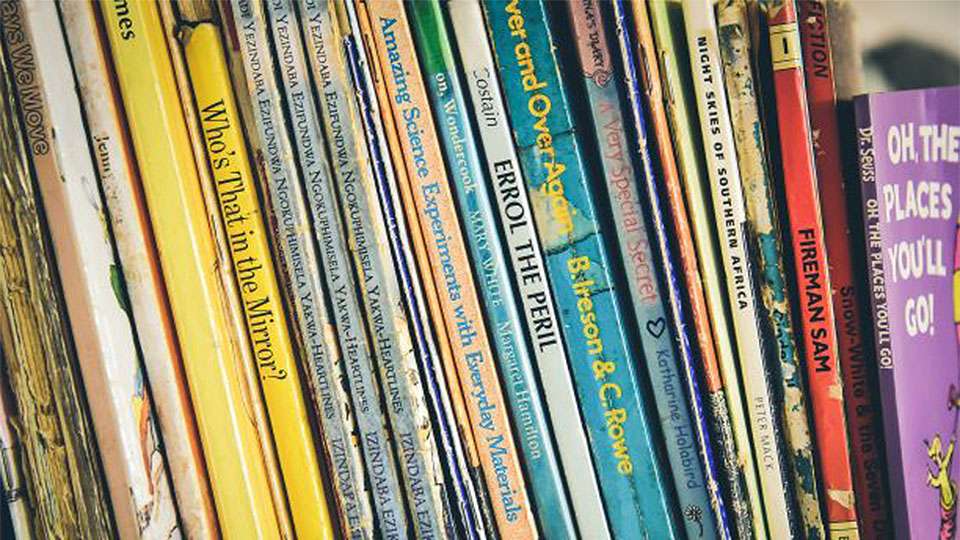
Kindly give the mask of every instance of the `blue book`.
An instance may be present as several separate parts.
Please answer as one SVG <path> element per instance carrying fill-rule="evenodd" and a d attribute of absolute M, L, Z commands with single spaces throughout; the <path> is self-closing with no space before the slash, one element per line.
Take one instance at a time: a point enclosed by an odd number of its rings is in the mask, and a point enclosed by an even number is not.
<path fill-rule="evenodd" d="M 607 251 L 596 215 L 592 189 L 598 184 L 591 177 L 581 152 L 572 114 L 554 49 L 555 43 L 544 1 L 488 1 L 485 6 L 507 106 L 537 222 L 541 244 L 547 256 L 550 278 L 554 289 L 577 388 L 612 532 L 616 538 L 675 538 L 679 534 L 671 518 L 671 496 L 664 482 L 646 407 L 650 396 L 645 396 L 633 368 L 637 355 L 628 347 L 630 332 L 620 308 L 621 292 L 614 283 Z"/>
<path fill-rule="evenodd" d="M 561 471 L 525 334 L 520 313 L 508 273 L 507 256 L 500 240 L 497 227 L 498 221 L 488 192 L 475 134 L 468 115 L 467 104 L 440 4 L 437 0 L 425 0 L 408 4 L 408 12 L 443 148 L 480 291 L 514 428 L 520 447 L 523 466 L 536 509 L 536 516 L 540 530 L 547 538 L 571 538 L 577 535 L 566 495 Z"/>

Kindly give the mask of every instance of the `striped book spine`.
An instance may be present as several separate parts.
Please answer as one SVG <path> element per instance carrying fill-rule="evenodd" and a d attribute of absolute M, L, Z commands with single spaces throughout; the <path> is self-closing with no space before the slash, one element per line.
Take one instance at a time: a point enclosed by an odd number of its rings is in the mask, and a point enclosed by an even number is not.
<path fill-rule="evenodd" d="M 484 493 L 479 458 L 470 429 L 457 430 L 457 426 L 468 426 L 462 395 L 455 373 L 444 373 L 444 369 L 452 359 L 445 333 L 437 333 L 435 340 L 428 312 L 437 304 L 430 271 L 420 274 L 417 264 L 427 260 L 423 239 L 416 227 L 410 228 L 400 201 L 408 196 L 401 194 L 401 186 L 406 186 L 405 170 L 401 163 L 395 166 L 394 159 L 401 158 L 399 143 L 389 112 L 380 108 L 379 102 L 388 103 L 379 64 L 370 54 L 364 42 L 372 43 L 373 39 L 366 15 L 359 17 L 353 3 L 336 0 L 336 7 L 364 124 L 379 197 L 412 326 L 423 378 L 430 400 L 431 412 L 444 455 L 443 462 L 457 516 L 458 534 L 473 539 L 486 538 L 486 530 L 492 530 L 492 517 L 487 503 L 481 511 Z M 454 384 L 448 388 L 446 380 L 451 380 Z M 428 292 L 435 296 L 427 300 Z M 370 39 L 360 39 L 361 34 Z"/>
<path fill-rule="evenodd" d="M 409 327 L 409 319 L 402 297 L 367 149 L 358 108 L 349 91 L 351 87 L 344 48 L 331 0 L 301 0 L 299 6 L 304 22 L 304 32 L 325 130 L 330 146 L 332 166 L 345 219 L 347 235 L 367 316 L 367 327 L 376 349 L 376 357 L 388 415 L 393 432 L 414 530 L 418 538 L 447 538 L 453 536 L 451 515 L 446 505 L 444 478 L 433 436 L 433 425 L 427 407 Z"/>
<path fill-rule="evenodd" d="M 684 307 L 674 257 L 647 138 L 643 84 L 625 7 L 621 1 L 613 3 L 616 34 L 616 46 L 605 28 L 600 3 L 592 0 L 568 4 L 592 117 L 597 149 L 616 226 L 616 235 L 626 273 L 630 301 L 637 323 L 636 334 L 647 359 L 646 368 L 652 388 L 673 481 L 681 511 L 679 516 L 688 536 L 706 538 L 727 537 L 729 533 L 713 461 L 713 456 L 694 369 L 694 353 L 684 319 Z M 613 61 L 617 44 L 621 55 L 629 114 L 621 105 L 623 96 Z M 630 158 L 630 148 L 636 148 L 639 169 Z M 629 139 L 627 123 L 632 119 L 634 139 Z M 662 272 L 649 262 L 660 259 Z M 641 204 L 641 193 L 650 204 Z"/>
<path fill-rule="evenodd" d="M 407 168 L 408 180 L 418 212 L 417 219 L 428 246 L 428 251 L 443 310 L 443 318 L 456 360 L 456 368 L 464 394 L 499 534 L 506 538 L 537 538 L 538 534 L 509 419 L 507 405 L 502 392 L 465 241 L 461 232 L 461 219 L 456 207 L 424 81 L 420 70 L 409 23 L 400 0 L 378 1 L 365 3 L 377 50 L 384 65 L 385 81 Z"/>
<path fill-rule="evenodd" d="M 647 402 L 634 369 L 634 355 L 628 347 L 628 329 L 619 307 L 620 293 L 613 281 L 591 191 L 593 184 L 585 164 L 556 55 L 556 40 L 548 20 L 546 1 L 487 2 L 486 14 L 518 150 L 538 225 L 541 244 L 547 255 L 548 267 L 570 356 L 574 359 L 573 372 L 614 537 L 637 538 L 644 536 L 670 538 L 677 534 L 648 419 Z"/>
<path fill-rule="evenodd" d="M 360 436 L 360 445 L 370 481 L 378 534 L 386 538 L 405 538 L 408 533 L 406 512 L 390 434 L 387 427 L 371 351 L 355 286 L 355 279 L 344 233 L 316 105 L 313 100 L 299 23 L 291 0 L 271 0 L 267 6 L 278 66 L 282 74 L 282 87 L 286 102 L 287 119 L 293 129 L 297 157 L 312 219 L 312 228 L 319 253 L 328 298 L 343 358 Z"/>

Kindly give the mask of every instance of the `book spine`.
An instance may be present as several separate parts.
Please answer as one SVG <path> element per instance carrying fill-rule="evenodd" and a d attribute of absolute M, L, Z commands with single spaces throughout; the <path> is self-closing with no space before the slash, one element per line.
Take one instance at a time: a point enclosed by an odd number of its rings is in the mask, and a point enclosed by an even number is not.
<path fill-rule="evenodd" d="M 306 407 L 301 391 L 299 370 L 294 357 L 293 341 L 288 332 L 280 288 L 277 282 L 248 155 L 217 26 L 207 21 L 191 22 L 184 30 L 184 50 L 221 214 L 228 239 L 232 265 L 239 287 L 243 310 L 260 378 L 295 530 L 298 535 L 320 538 L 331 538 L 333 533 L 316 452 L 308 424 Z"/>
<path fill-rule="evenodd" d="M 614 74 L 612 43 L 604 28 L 600 4 L 594 0 L 582 0 L 568 5 L 593 121 L 598 150 L 627 277 L 629 295 L 638 326 L 637 333 L 645 357 L 668 459 L 680 507 L 684 509 L 681 518 L 688 535 L 707 538 L 728 537 L 729 532 L 713 461 L 713 454 L 702 408 L 694 365 L 693 350 L 684 320 L 684 310 L 673 254 L 647 139 L 643 89 L 626 10 L 622 2 L 614 2 L 614 17 L 635 139 L 639 169 L 630 158 L 625 112 L 621 106 L 622 96 Z M 650 262 L 655 260 L 662 260 L 662 274 Z M 641 204 L 641 192 L 648 199 L 648 207 Z"/>
<path fill-rule="evenodd" d="M 77 349 L 78 360 L 102 459 L 118 466 L 104 468 L 119 534 L 127 536 L 162 534 L 178 529 L 172 490 L 156 428 L 153 409 L 140 365 L 136 342 L 122 292 L 122 276 L 114 258 L 112 242 L 107 229 L 103 225 L 102 202 L 92 161 L 70 63 L 55 3 L 22 3 L 17 15 L 27 36 L 25 43 L 37 60 L 35 72 L 38 92 L 26 96 L 17 78 L 21 102 L 47 111 L 43 132 L 32 128 L 26 133 L 33 149 L 39 137 L 50 142 L 46 152 L 33 152 L 32 159 L 59 270 L 72 278 L 63 281 L 67 310 Z M 42 28 L 58 30 L 38 40 Z"/>
<path fill-rule="evenodd" d="M 366 335 L 359 301 L 354 283 L 355 279 L 342 226 L 342 217 L 337 206 L 333 181 L 315 103 L 311 98 L 305 53 L 298 23 L 291 0 L 270 0 L 267 10 L 279 67 L 283 74 L 282 87 L 286 100 L 288 120 L 295 127 L 296 155 L 299 163 L 313 224 L 313 231 L 324 270 L 323 275 L 350 388 L 367 473 L 370 477 L 378 533 L 388 538 L 406 537 L 409 528 L 390 434 L 387 428 L 369 342 Z"/>
<path fill-rule="evenodd" d="M 545 2 L 488 3 L 486 13 L 511 123 L 538 225 L 538 231 L 558 305 L 569 355 L 574 359 L 573 372 L 610 522 L 614 536 L 670 538 L 677 534 L 647 418 L 646 399 L 633 368 L 635 359 L 627 344 L 627 329 L 619 307 L 618 293 L 609 271 L 608 256 L 595 212 L 591 184 L 573 125 L 570 104 L 564 91 Z"/>
<path fill-rule="evenodd" d="M 792 1 L 773 0 L 764 4 L 768 18 L 782 161 L 791 239 L 797 276 L 807 381 L 810 395 L 823 490 L 827 493 L 825 521 L 831 538 L 859 536 L 854 495 L 838 350 L 835 315 L 830 296 L 832 282 L 828 266 L 816 171 L 811 143 L 812 138 L 803 76 L 802 55 L 796 9 Z"/>
<path fill-rule="evenodd" d="M 854 263 L 845 174 L 850 172 L 843 166 L 837 105 L 834 84 L 834 71 L 826 2 L 822 0 L 807 0 L 798 3 L 801 39 L 803 45 L 805 78 L 814 148 L 828 259 L 839 343 L 839 363 L 845 390 L 844 394 L 852 459 L 853 483 L 861 535 L 878 535 L 888 529 L 886 495 L 875 479 L 874 464 L 879 462 L 881 438 L 873 386 L 868 376 L 869 347 L 864 324 L 865 311 L 858 300 L 854 271 Z"/>
<path fill-rule="evenodd" d="M 904 472 L 897 467 L 888 464 L 902 464 L 902 451 L 898 442 L 900 438 L 896 404 L 897 398 L 893 384 L 894 363 L 890 314 L 888 303 L 887 282 L 880 219 L 880 207 L 877 184 L 877 159 L 874 148 L 874 128 L 871 111 L 871 97 L 856 97 L 854 103 L 857 132 L 861 202 L 866 252 L 867 278 L 874 345 L 874 355 L 883 423 L 883 433 L 887 478 L 891 509 L 899 502 L 905 508 Z"/>
<path fill-rule="evenodd" d="M 526 341 L 517 300 L 512 291 L 504 249 L 497 229 L 498 223 L 486 184 L 476 139 L 467 110 L 467 104 L 452 47 L 439 2 L 433 1 L 411 4 L 410 18 L 427 86 L 447 162 L 450 166 L 453 192 L 464 223 L 465 239 L 473 264 L 477 266 L 477 279 L 483 307 L 491 330 L 491 339 L 504 386 L 502 391 L 507 399 L 517 435 L 522 460 L 540 529 L 548 537 L 573 537 L 576 532 L 542 396 L 533 368 L 532 352 Z"/>
<path fill-rule="evenodd" d="M 242 357 L 241 336 L 232 322 L 227 291 L 218 268 L 221 264 L 199 179 L 157 5 L 137 2 L 122 5 L 101 4 L 114 62 L 156 242 L 205 455 L 216 455 L 219 459 L 206 462 L 223 535 L 255 533 L 267 538 L 279 536 L 279 526 L 255 417 L 251 409 L 249 384 L 236 361 Z"/>
<path fill-rule="evenodd" d="M 28 497 L 22 469 L 22 443 L 17 436 L 16 431 L 18 425 L 22 425 L 14 412 L 14 402 L 10 394 L 11 390 L 5 372 L 0 372 L 0 493 L 9 513 L 9 522 L 16 539 L 33 540 L 34 536 Z M 5 358 L 0 351 L 0 366 L 5 370 L 7 366 Z"/>
<path fill-rule="evenodd" d="M 39 137 L 28 143 L 22 129 L 36 129 L 44 120 L 43 111 L 31 105 L 20 107 L 16 101 L 15 77 L 34 94 L 38 92 L 35 62 L 18 13 L 19 3 L 7 0 L 0 5 L 3 39 L 0 55 L 0 170 L 5 180 L 0 188 L 0 240 L 5 248 L 0 251 L 0 300 L 0 336 L 24 443 L 24 474 L 28 489 L 36 535 L 105 539 L 116 537 L 91 424 L 79 385 L 76 364 L 62 312 L 59 290 L 44 230 L 42 211 L 37 204 L 27 152 L 49 152 L 49 140 Z M 21 111 L 25 115 L 22 128 L 18 116 Z"/>
<path fill-rule="evenodd" d="M 550 288 L 545 259 L 538 240 L 533 211 L 525 185 L 518 156 L 512 141 L 502 96 L 480 6 L 476 0 L 453 1 L 447 5 L 471 103 L 478 116 L 477 126 L 485 158 L 488 185 L 493 193 L 511 265 L 517 276 L 515 283 L 543 389 L 543 396 L 549 411 L 554 435 L 578 529 L 600 540 L 610 536 L 582 418 L 576 400 L 569 357 L 564 346 L 553 292 Z"/>
<path fill-rule="evenodd" d="M 444 454 L 443 461 L 457 513 L 458 533 L 473 539 L 485 538 L 488 530 L 492 536 L 494 528 L 474 440 L 470 431 L 462 395 L 454 370 L 443 371 L 452 366 L 452 353 L 443 331 L 437 333 L 435 339 L 427 312 L 439 306 L 431 272 L 418 273 L 417 263 L 423 265 L 427 259 L 423 239 L 416 227 L 410 228 L 400 203 L 401 197 L 415 219 L 415 210 L 409 193 L 399 193 L 408 182 L 397 179 L 405 176 L 404 167 L 394 164 L 394 158 L 402 163 L 398 140 L 389 111 L 381 111 L 379 102 L 389 103 L 379 63 L 371 56 L 364 43 L 375 43 L 367 15 L 359 16 L 353 4 L 336 0 L 338 21 L 345 36 L 345 45 L 366 131 L 368 146 L 376 175 L 377 191 L 390 237 L 391 247 L 403 287 L 404 299 L 410 315 L 422 373 L 430 399 L 431 409 Z M 435 321 L 442 321 L 442 315 L 438 313 Z"/>
<path fill-rule="evenodd" d="M 307 382 L 321 427 L 321 435 L 344 536 L 352 539 L 373 538 L 373 511 L 364 477 L 363 462 L 353 417 L 353 407 L 346 389 L 345 373 L 332 322 L 324 300 L 320 268 L 312 235 L 304 190 L 294 159 L 293 148 L 283 113 L 281 97 L 268 39 L 264 5 L 258 2 L 238 0 L 231 3 L 233 27 L 238 33 L 247 91 L 255 105 L 253 122 L 262 153 L 264 196 L 274 210 L 278 227 L 274 243 L 291 306 L 301 350 L 308 368 Z"/>
<path fill-rule="evenodd" d="M 719 447 L 725 478 L 724 491 L 740 537 L 767 537 L 755 461 L 752 453 L 746 413 L 743 406 L 742 391 L 733 344 L 729 309 L 725 300 L 721 267 L 706 188 L 708 177 L 702 154 L 702 140 L 698 123 L 689 56 L 686 44 L 681 2 L 677 0 L 652 0 L 650 4 L 650 16 L 658 62 L 661 71 L 662 97 L 665 106 L 670 133 L 658 136 L 658 142 L 672 142 L 677 171 L 686 201 L 700 273 L 686 283 L 693 303 L 697 295 L 695 289 L 701 284 L 715 351 L 714 363 L 710 362 L 706 352 L 701 348 L 703 373 L 715 442 Z M 635 14 L 644 12 L 640 3 L 632 3 Z M 750 523 L 743 521 L 749 515 Z"/>
<path fill-rule="evenodd" d="M 767 150 L 762 127 L 751 58 L 752 47 L 746 2 L 742 0 L 723 0 L 718 9 L 718 28 L 726 87 L 730 96 L 730 107 L 740 173 L 742 179 L 750 245 L 759 269 L 758 289 L 762 302 L 762 324 L 775 358 L 779 359 L 777 377 L 783 402 L 783 423 L 795 496 L 801 520 L 807 533 L 819 538 L 825 537 L 820 510 L 813 446 L 808 419 L 808 411 L 790 302 L 774 187 L 766 155 Z"/>
<path fill-rule="evenodd" d="M 733 133 L 722 76 L 718 37 L 712 5 L 708 0 L 683 0 L 683 11 L 687 33 L 687 39 L 703 139 L 714 205 L 715 224 L 721 238 L 720 245 L 735 334 L 755 456 L 760 471 L 759 476 L 769 534 L 778 536 L 790 536 L 794 517 L 789 504 L 785 457 L 781 450 L 780 431 L 772 395 L 774 391 L 771 374 L 764 359 L 764 347 L 758 324 L 757 301 L 753 287 L 753 269 L 749 262 L 746 243 L 746 217 Z"/>
<path fill-rule="evenodd" d="M 461 224 L 442 158 L 441 148 L 423 79 L 418 64 L 410 27 L 401 1 L 366 3 L 376 45 L 383 59 L 387 59 L 391 76 L 385 77 L 395 123 L 403 126 L 401 142 L 407 161 L 408 181 L 415 200 L 421 232 L 428 240 L 428 251 L 436 284 L 442 284 L 440 299 L 446 327 L 456 359 L 456 369 L 467 398 L 466 403 L 478 448 L 499 534 L 507 538 L 536 538 L 538 534 L 509 421 L 508 410 L 502 393 L 465 242 L 461 234 Z"/>
<path fill-rule="evenodd" d="M 378 365 L 391 426 L 393 430 L 415 533 L 418 537 L 445 538 L 452 536 L 452 517 L 445 503 L 446 489 L 437 451 L 433 441 L 433 426 L 427 407 L 409 327 L 409 319 L 401 295 L 369 157 L 362 134 L 359 113 L 347 90 L 351 88 L 346 62 L 346 55 L 335 19 L 336 15 L 331 0 L 301 0 L 300 11 L 305 20 L 304 32 L 316 86 L 322 102 L 321 108 L 341 205 L 348 220 L 346 229 L 366 311 L 369 332 L 376 346 Z"/>
<path fill-rule="evenodd" d="M 186 534 L 202 537 L 217 534 L 218 528 L 193 412 L 162 279 L 134 161 L 111 72 L 105 40 L 98 23 L 95 4 L 89 2 L 69 2 L 59 6 L 74 68 L 98 175 L 123 276 L 130 310 L 148 378 L 179 510 L 180 522 Z"/>

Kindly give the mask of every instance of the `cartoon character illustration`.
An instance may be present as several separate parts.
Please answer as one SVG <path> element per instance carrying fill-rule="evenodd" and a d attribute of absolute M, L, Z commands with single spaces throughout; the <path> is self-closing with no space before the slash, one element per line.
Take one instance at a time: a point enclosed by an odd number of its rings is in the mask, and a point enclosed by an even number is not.
<path fill-rule="evenodd" d="M 939 539 L 944 540 L 953 540 L 956 530 L 956 484 L 950 477 L 950 472 L 955 444 L 955 438 L 952 437 L 946 449 L 944 450 L 942 441 L 939 435 L 935 435 L 928 445 L 928 456 L 934 464 L 934 469 L 928 468 L 927 485 L 939 491 L 941 525 Z"/>

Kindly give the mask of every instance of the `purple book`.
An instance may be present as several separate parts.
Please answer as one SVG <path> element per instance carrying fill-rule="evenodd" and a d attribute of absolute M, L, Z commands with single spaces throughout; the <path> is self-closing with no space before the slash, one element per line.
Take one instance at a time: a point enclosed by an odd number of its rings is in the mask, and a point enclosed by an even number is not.
<path fill-rule="evenodd" d="M 872 312 L 888 474 L 896 538 L 952 539 L 956 537 L 958 460 L 953 459 L 960 413 L 960 256 L 958 237 L 958 210 L 960 206 L 960 87 L 861 95 L 855 101 L 866 253 L 866 275 Z"/>

